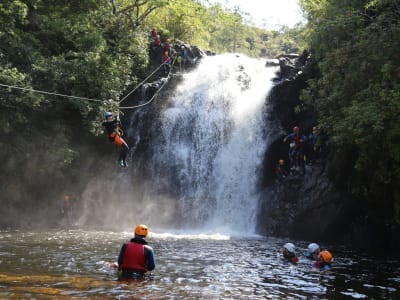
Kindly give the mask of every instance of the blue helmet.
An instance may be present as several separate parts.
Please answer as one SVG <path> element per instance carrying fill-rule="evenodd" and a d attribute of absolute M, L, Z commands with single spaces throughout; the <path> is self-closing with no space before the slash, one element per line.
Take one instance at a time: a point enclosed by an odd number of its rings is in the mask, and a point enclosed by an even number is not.
<path fill-rule="evenodd" d="M 105 119 L 106 119 L 111 116 L 112 116 L 112 113 L 110 112 L 105 112 L 104 115 Z"/>

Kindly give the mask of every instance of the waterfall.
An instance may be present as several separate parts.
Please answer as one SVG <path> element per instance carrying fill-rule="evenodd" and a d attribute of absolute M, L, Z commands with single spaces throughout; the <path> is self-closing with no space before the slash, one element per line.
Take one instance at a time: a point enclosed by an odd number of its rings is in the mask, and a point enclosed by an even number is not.
<path fill-rule="evenodd" d="M 265 62 L 233 54 L 226 54 L 204 58 L 195 70 L 184 75 L 183 80 L 172 93 L 160 114 L 158 138 L 152 144 L 153 157 L 151 163 L 153 181 L 158 185 L 173 190 L 177 197 L 176 207 L 182 228 L 227 233 L 255 233 L 257 212 L 259 205 L 258 180 L 264 154 L 269 143 L 266 122 L 265 102 L 277 69 L 265 66 Z"/>

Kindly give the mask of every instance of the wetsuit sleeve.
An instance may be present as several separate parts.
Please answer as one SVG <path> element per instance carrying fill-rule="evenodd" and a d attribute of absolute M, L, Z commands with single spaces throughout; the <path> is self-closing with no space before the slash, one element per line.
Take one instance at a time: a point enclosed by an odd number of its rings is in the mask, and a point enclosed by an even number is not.
<path fill-rule="evenodd" d="M 152 248 L 148 246 L 145 246 L 144 250 L 145 252 L 146 262 L 146 266 L 149 271 L 152 271 L 155 267 L 155 259 L 154 252 Z"/>
<path fill-rule="evenodd" d="M 123 244 L 120 251 L 118 259 L 118 266 L 121 266 L 123 263 L 123 259 L 125 251 L 127 247 L 127 244 Z"/>
<path fill-rule="evenodd" d="M 293 133 L 292 133 L 288 135 L 283 139 L 286 141 L 291 142 L 293 139 L 293 135 L 294 137 Z"/>

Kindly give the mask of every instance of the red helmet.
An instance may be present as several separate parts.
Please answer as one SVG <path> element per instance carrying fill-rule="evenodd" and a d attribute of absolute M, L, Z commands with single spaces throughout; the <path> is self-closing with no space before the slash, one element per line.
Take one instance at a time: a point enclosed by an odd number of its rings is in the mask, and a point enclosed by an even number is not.
<path fill-rule="evenodd" d="M 294 132 L 299 132 L 300 128 L 297 126 L 296 125 L 293 129 Z"/>

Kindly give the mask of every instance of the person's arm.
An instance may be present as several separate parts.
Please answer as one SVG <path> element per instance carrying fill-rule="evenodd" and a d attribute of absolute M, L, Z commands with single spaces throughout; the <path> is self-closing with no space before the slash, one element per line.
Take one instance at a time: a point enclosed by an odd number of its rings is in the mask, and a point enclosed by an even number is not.
<path fill-rule="evenodd" d="M 155 267 L 155 261 L 154 252 L 152 248 L 148 246 L 145 246 L 145 252 L 146 262 L 146 266 L 148 270 L 148 271 L 152 271 Z"/>
<path fill-rule="evenodd" d="M 123 263 L 123 259 L 125 251 L 127 247 L 127 244 L 123 244 L 120 251 L 118 259 L 118 264 L 119 268 L 121 267 Z"/>
<path fill-rule="evenodd" d="M 284 144 L 287 140 L 288 141 L 290 142 L 293 136 L 293 134 L 290 134 L 286 136 L 283 140 Z"/>

